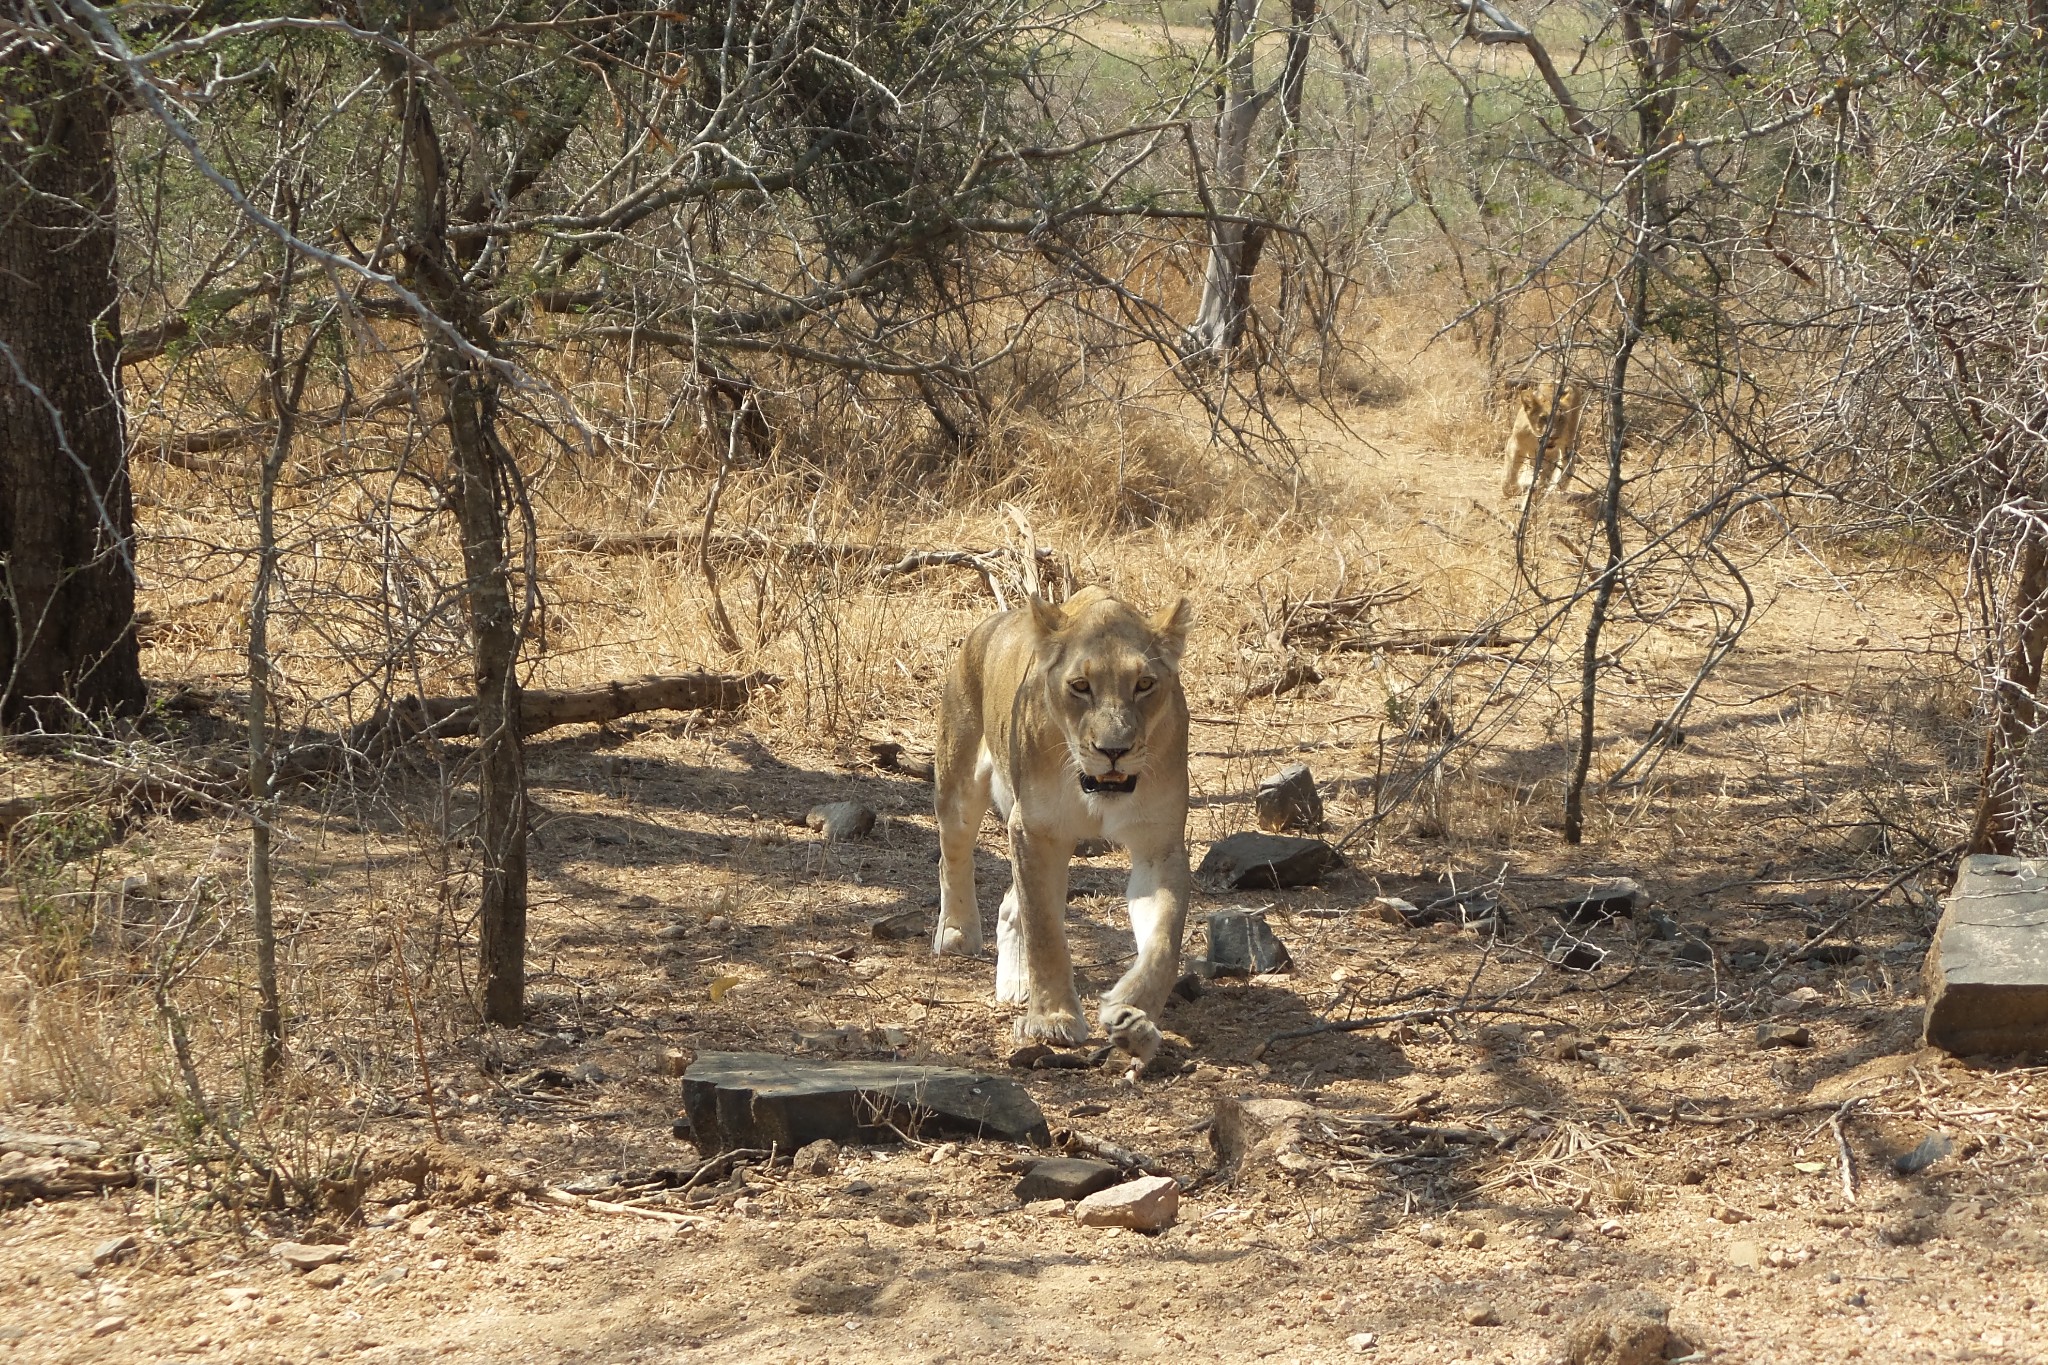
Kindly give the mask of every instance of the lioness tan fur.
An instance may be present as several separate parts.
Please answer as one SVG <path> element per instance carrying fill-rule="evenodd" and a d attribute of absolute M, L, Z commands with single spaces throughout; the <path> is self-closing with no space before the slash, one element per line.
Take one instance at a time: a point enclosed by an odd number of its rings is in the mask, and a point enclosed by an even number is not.
<path fill-rule="evenodd" d="M 1509 394 L 1513 409 L 1512 427 L 1505 446 L 1502 497 L 1515 497 L 1522 469 L 1528 466 L 1532 499 L 1543 486 L 1547 456 L 1549 467 L 1549 487 L 1554 490 L 1569 476 L 1576 454 L 1583 395 L 1581 387 L 1568 383 L 1561 386 L 1551 381 L 1523 381 L 1512 386 Z"/>
<path fill-rule="evenodd" d="M 1038 599 L 985 621 L 971 633 L 946 675 L 936 753 L 936 810 L 941 842 L 941 908 L 933 952 L 977 955 L 983 946 L 973 860 L 976 833 L 991 801 L 1008 824 L 1013 880 L 997 915 L 996 999 L 1025 1005 L 1019 1035 L 1072 1044 L 1088 1038 L 1064 929 L 1069 863 L 1079 840 L 1106 837 L 1129 852 L 1128 908 L 1137 947 L 1136 962 L 1099 1001 L 1098 1023 L 1143 1066 L 1157 1051 L 1161 1036 L 1155 1022 L 1177 977 L 1190 883 L 1185 835 L 1188 807 L 1188 710 L 1178 673 L 1192 611 L 1184 599 L 1150 620 L 1103 590 L 1090 587 L 1058 607 Z"/>

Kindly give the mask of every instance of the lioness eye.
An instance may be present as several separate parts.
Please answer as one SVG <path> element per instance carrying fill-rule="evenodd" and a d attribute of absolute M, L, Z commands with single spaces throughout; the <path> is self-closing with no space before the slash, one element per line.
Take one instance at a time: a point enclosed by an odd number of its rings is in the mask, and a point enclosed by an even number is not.
<path fill-rule="evenodd" d="M 1071 690 L 1077 694 L 1085 695 L 1090 693 L 1091 689 L 1088 679 L 1082 678 L 1071 679 L 1068 685 Z"/>
<path fill-rule="evenodd" d="M 1140 677 L 1135 684 L 1135 693 L 1141 695 L 1151 690 L 1156 684 L 1156 680 L 1150 677 Z"/>

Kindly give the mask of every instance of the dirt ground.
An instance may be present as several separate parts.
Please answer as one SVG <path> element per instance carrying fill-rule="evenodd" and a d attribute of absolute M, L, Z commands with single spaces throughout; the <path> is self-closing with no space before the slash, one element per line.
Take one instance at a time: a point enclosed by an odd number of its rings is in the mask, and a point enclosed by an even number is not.
<path fill-rule="evenodd" d="M 2048 1359 L 2048 1109 L 2041 1067 L 1920 1051 L 1921 976 L 1945 826 L 1971 780 L 1917 652 L 1955 624 L 1940 600 L 1873 571 L 1849 594 L 1834 567 L 1795 547 L 1753 564 L 1765 618 L 1706 690 L 1687 738 L 1646 789 L 1602 801 L 1589 842 L 1569 849 L 1553 827 L 1567 735 L 1527 721 L 1402 816 L 1353 843 L 1349 867 L 1311 890 L 1197 895 L 1189 954 L 1201 951 L 1203 915 L 1232 905 L 1264 910 L 1295 961 L 1291 973 L 1213 984 L 1169 1009 L 1166 1063 L 1134 1087 L 1110 1069 L 1011 1070 L 1011 1011 L 991 1003 L 992 962 L 931 959 L 925 937 L 877 939 L 874 921 L 937 906 L 929 785 L 867 763 L 864 739 L 928 748 L 938 666 L 987 601 L 956 593 L 920 620 L 890 686 L 861 694 L 859 733 L 834 740 L 757 717 L 661 717 L 555 732 L 530 747 L 536 828 L 531 1024 L 511 1036 L 428 1031 L 436 1113 L 408 1098 L 365 1127 L 374 1150 L 430 1149 L 433 1175 L 375 1183 L 358 1218 L 192 1217 L 141 1189 L 0 1210 L 0 1356 L 26 1361 L 572 1360 L 949 1361 L 1028 1359 L 1551 1362 L 1617 1297 L 1640 1290 L 1668 1309 L 1670 1358 L 1738 1362 Z M 1012 1145 L 940 1135 L 846 1153 L 828 1174 L 761 1165 L 644 1201 L 656 1219 L 549 1196 L 564 1185 L 690 1164 L 674 1070 L 710 1048 L 912 1060 L 982 1068 L 1021 1081 L 1052 1124 L 1141 1153 L 1187 1184 L 1174 1225 L 1158 1235 L 1078 1227 L 1066 1206 L 1018 1206 Z M 1273 701 L 1241 699 L 1256 586 L 1211 545 L 1188 549 L 1161 535 L 1143 555 L 1100 540 L 1079 557 L 1149 603 L 1181 583 L 1205 613 L 1188 680 L 1196 718 L 1193 848 L 1250 823 L 1253 783 L 1289 761 L 1313 766 L 1340 836 L 1367 814 L 1402 659 L 1331 655 L 1321 685 Z M 1404 450 L 1366 422 L 1324 452 L 1353 466 L 1364 510 L 1344 534 L 1371 543 L 1388 527 L 1435 527 L 1441 538 L 1388 542 L 1383 562 L 1426 586 L 1461 542 L 1506 534 L 1489 453 Z M 1208 1131 L 1219 1097 L 1298 1098 L 1319 1118 L 1297 1151 L 1220 1169 Z M 1119 854 L 1077 862 L 1070 924 L 1085 991 L 1107 984 L 1124 952 Z M 1650 648 L 1611 699 L 1603 765 L 1625 757 L 1686 669 Z M 1386 923 L 1375 897 L 1426 901 L 1498 878 L 1506 912 L 1499 934 Z M 1568 932 L 1545 906 L 1612 874 L 1636 877 L 1648 901 L 1632 918 Z M 1499 997 L 1502 1011 L 1270 1041 L 1314 1023 Z M 815 802 L 860 799 L 883 817 L 867 840 L 828 845 L 801 823 Z M 305 924 L 354 916 L 368 900 L 339 876 L 292 892 Z M 16 1086 L 0 1127 L 70 1133 L 87 1119 Z M 346 1244 L 333 1271 L 303 1277 L 269 1252 L 289 1239 Z M 340 825 L 307 834 L 304 859 L 363 856 Z M 994 823 L 981 842 L 985 914 L 1004 883 Z M 1574 936 L 1608 952 L 1593 971 L 1556 965 Z M 1913 1175 L 1893 1163 L 1932 1136 L 1949 1150 Z M 1764 1026 L 1803 1027 L 1806 1046 L 1761 1047 Z M 143 1122 L 97 1137 L 148 1148 Z M 1790 959 L 1824 940 L 1836 961 Z M 1560 505 L 1558 536 L 1586 534 Z"/>

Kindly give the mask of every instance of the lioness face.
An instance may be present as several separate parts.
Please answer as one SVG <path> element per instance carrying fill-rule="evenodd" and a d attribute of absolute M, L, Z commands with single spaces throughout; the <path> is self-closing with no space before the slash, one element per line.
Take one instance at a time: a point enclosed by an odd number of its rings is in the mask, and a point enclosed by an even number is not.
<path fill-rule="evenodd" d="M 1151 757 L 1153 732 L 1178 687 L 1178 669 L 1191 610 L 1184 599 L 1148 622 L 1122 609 L 1117 619 L 1099 619 L 1093 602 L 1063 614 L 1060 608 L 1034 601 L 1033 612 L 1041 633 L 1042 678 L 1047 702 L 1067 742 L 1069 760 L 1085 792 L 1106 796 L 1133 792 Z"/>

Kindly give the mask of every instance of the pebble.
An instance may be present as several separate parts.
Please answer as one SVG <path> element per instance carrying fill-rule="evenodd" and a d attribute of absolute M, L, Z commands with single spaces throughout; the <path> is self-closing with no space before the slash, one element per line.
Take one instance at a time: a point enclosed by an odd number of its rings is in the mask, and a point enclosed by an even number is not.
<path fill-rule="evenodd" d="M 797 1173 L 818 1176 L 830 1175 L 837 1170 L 840 1159 L 840 1147 L 830 1139 L 818 1139 L 798 1149 L 792 1161 L 792 1170 Z"/>
<path fill-rule="evenodd" d="M 1075 1220 L 1083 1226 L 1128 1228 L 1142 1232 L 1155 1232 L 1171 1226 L 1178 1212 L 1179 1183 L 1170 1176 L 1148 1176 L 1090 1194 L 1075 1207 Z"/>
<path fill-rule="evenodd" d="M 128 1234 L 105 1240 L 96 1245 L 92 1253 L 92 1261 L 95 1266 L 100 1266 L 117 1261 L 136 1251 L 139 1244 L 137 1238 L 132 1234 Z"/>
<path fill-rule="evenodd" d="M 1475 1250 L 1482 1249 L 1487 1245 L 1487 1234 L 1482 1230 L 1474 1229 L 1466 1234 L 1463 1240 L 1463 1244 L 1466 1248 Z"/>
<path fill-rule="evenodd" d="M 348 1248 L 344 1246 L 323 1244 L 319 1245 L 286 1242 L 274 1245 L 271 1249 L 271 1255 L 297 1270 L 306 1272 L 342 1259 L 348 1254 Z"/>
<path fill-rule="evenodd" d="M 1804 1026 L 1794 1026 L 1766 1023 L 1757 1028 L 1754 1045 L 1760 1050 L 1779 1048 L 1806 1048 L 1811 1046 L 1811 1032 Z"/>
<path fill-rule="evenodd" d="M 128 1319 L 124 1316 L 108 1316 L 100 1319 L 93 1324 L 90 1334 L 95 1338 L 103 1337 L 127 1329 Z"/>
<path fill-rule="evenodd" d="M 1674 1061 L 1688 1059 L 1699 1055 L 1703 1049 L 1699 1043 L 1688 1040 L 1672 1040 L 1658 1045 L 1657 1052 L 1663 1059 Z"/>
<path fill-rule="evenodd" d="M 552 1272 L 560 1271 L 568 1267 L 569 1262 L 566 1258 L 558 1256 L 550 1256 L 542 1259 L 539 1263 L 541 1269 Z"/>
<path fill-rule="evenodd" d="M 1732 1264 L 1745 1269 L 1756 1269 L 1763 1263 L 1764 1257 L 1761 1247 L 1756 1242 L 1743 1240 L 1731 1243 L 1729 1247 L 1729 1257 Z"/>
<path fill-rule="evenodd" d="M 407 1278 L 409 1271 L 405 1266 L 393 1266 L 372 1278 L 365 1287 L 372 1290 L 395 1284 Z"/>
<path fill-rule="evenodd" d="M 345 1274 L 338 1265 L 330 1264 L 318 1267 L 305 1275 L 303 1282 L 311 1288 L 328 1289 L 338 1287 L 345 1280 Z"/>
<path fill-rule="evenodd" d="M 1369 1332 L 1361 1332 L 1352 1334 L 1346 1338 L 1345 1343 L 1346 1347 L 1355 1352 L 1362 1352 L 1373 1348 L 1376 1343 L 1376 1334 Z"/>
<path fill-rule="evenodd" d="M 1475 1306 L 1466 1313 L 1464 1321 L 1470 1326 L 1481 1327 L 1499 1326 L 1502 1320 L 1494 1305 L 1488 1303 Z"/>
<path fill-rule="evenodd" d="M 497 1247 L 488 1245 L 479 1245 L 470 1250 L 470 1258 L 474 1261 L 484 1263 L 491 1263 L 498 1262 L 501 1258 L 501 1253 Z"/>

